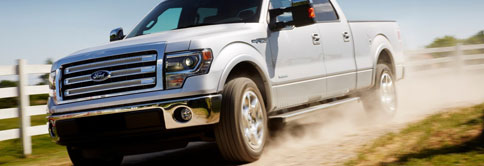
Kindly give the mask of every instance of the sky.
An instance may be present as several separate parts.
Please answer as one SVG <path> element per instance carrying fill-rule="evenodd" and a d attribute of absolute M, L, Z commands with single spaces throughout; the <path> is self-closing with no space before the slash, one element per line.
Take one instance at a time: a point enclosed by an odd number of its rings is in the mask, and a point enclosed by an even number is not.
<path fill-rule="evenodd" d="M 126 34 L 152 9 L 162 0 L 105 0 L 101 1 L 89 0 L 76 1 L 56 0 L 0 0 L 0 65 L 10 65 L 15 64 L 15 60 L 20 58 L 27 59 L 29 64 L 42 64 L 49 58 L 56 60 L 82 49 L 108 43 L 109 39 L 109 33 L 113 28 L 123 27 Z M 437 37 L 451 35 L 460 38 L 466 38 L 484 29 L 484 0 L 479 0 L 342 0 L 338 0 L 349 20 L 397 20 L 401 28 L 406 50 L 422 48 L 433 41 Z"/>

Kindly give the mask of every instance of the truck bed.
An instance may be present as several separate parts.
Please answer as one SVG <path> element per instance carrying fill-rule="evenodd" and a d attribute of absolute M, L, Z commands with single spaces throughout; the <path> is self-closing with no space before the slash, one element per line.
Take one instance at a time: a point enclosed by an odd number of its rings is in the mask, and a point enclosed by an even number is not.
<path fill-rule="evenodd" d="M 375 62 L 372 54 L 378 51 L 373 49 L 378 49 L 378 46 L 372 45 L 379 42 L 373 42 L 376 40 L 386 40 L 391 49 L 390 51 L 395 54 L 400 54 L 396 56 L 393 56 L 398 58 L 393 60 L 397 66 L 403 64 L 403 59 L 401 55 L 403 54 L 402 41 L 400 37 L 400 29 L 396 21 L 388 20 L 353 20 L 348 22 L 351 29 L 354 42 L 355 55 L 357 67 L 358 70 L 364 70 L 373 67 Z M 397 74 L 398 80 L 402 75 Z M 401 73 L 397 71 L 396 73 Z"/>

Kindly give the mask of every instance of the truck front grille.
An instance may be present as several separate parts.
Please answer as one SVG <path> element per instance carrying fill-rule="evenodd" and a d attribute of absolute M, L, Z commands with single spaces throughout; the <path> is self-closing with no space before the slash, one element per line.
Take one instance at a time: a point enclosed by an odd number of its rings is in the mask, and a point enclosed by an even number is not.
<path fill-rule="evenodd" d="M 61 89 L 61 93 L 63 100 L 69 100 L 81 98 L 92 97 L 125 92 L 151 88 L 156 87 L 157 59 L 157 54 L 154 50 L 148 52 L 144 52 L 112 56 L 103 58 L 92 59 L 68 64 L 63 66 L 63 74 L 61 78 L 62 84 Z"/>

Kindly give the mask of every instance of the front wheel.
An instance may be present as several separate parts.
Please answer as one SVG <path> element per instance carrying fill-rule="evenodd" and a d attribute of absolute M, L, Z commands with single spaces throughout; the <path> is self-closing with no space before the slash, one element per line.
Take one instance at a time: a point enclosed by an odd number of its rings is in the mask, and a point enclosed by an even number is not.
<path fill-rule="evenodd" d="M 377 64 L 377 71 L 376 84 L 374 88 L 365 93 L 362 97 L 363 104 L 367 112 L 373 117 L 379 117 L 387 119 L 392 118 L 396 114 L 397 110 L 397 94 L 394 77 L 388 65 L 384 64 Z"/>
<path fill-rule="evenodd" d="M 239 162 L 252 162 L 258 160 L 260 157 L 264 148 L 268 136 L 267 121 L 267 116 L 263 99 L 259 90 L 256 85 L 251 79 L 242 77 L 232 80 L 226 84 L 223 93 L 221 118 L 219 123 L 215 127 L 215 133 L 217 144 L 222 155 L 227 160 Z"/>

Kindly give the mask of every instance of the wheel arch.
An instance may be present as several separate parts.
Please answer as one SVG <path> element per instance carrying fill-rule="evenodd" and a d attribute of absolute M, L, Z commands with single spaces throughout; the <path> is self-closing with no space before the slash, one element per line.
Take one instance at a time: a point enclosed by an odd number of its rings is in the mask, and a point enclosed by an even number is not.
<path fill-rule="evenodd" d="M 255 48 L 244 43 L 234 43 L 224 48 L 221 52 L 219 56 L 226 60 L 221 60 L 215 63 L 221 63 L 226 64 L 223 68 L 222 74 L 221 74 L 217 88 L 217 92 L 223 91 L 225 84 L 229 82 L 230 80 L 238 77 L 239 76 L 244 76 L 249 78 L 253 80 L 263 95 L 264 103 L 266 107 L 266 112 L 272 110 L 273 104 L 272 90 L 268 72 L 265 61 L 264 56 L 258 52 Z"/>
<path fill-rule="evenodd" d="M 396 71 L 395 58 L 393 53 L 394 51 L 389 39 L 383 34 L 378 34 L 373 40 L 372 45 L 372 49 L 374 53 L 374 60 L 373 71 L 374 69 L 373 79 L 374 81 L 376 78 L 376 68 L 378 64 L 386 64 L 390 67 L 391 71 L 394 76 L 396 75 Z M 373 80 L 373 86 L 376 84 Z"/>

